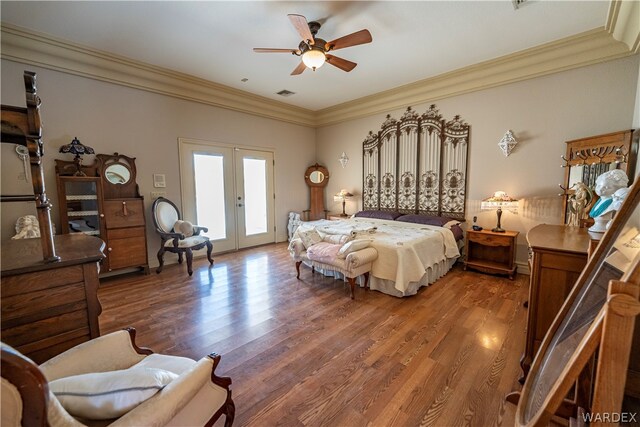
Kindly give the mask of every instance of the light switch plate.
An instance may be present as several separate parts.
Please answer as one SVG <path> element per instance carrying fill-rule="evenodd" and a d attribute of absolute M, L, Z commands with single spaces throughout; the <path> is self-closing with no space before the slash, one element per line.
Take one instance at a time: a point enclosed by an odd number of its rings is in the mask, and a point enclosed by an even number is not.
<path fill-rule="evenodd" d="M 154 187 L 157 188 L 166 188 L 166 183 L 165 174 L 153 174 L 153 179 Z"/>
<path fill-rule="evenodd" d="M 155 200 L 156 199 L 160 197 L 166 197 L 167 194 L 166 191 L 153 191 L 149 194 L 151 194 L 151 198 Z"/>

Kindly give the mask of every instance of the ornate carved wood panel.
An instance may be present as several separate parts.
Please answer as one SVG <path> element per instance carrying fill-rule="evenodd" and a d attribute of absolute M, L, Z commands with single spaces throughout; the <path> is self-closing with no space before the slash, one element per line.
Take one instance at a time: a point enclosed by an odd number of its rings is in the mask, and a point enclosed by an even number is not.
<path fill-rule="evenodd" d="M 464 219 L 465 214 L 467 162 L 470 127 L 458 115 L 448 122 L 444 120 L 435 105 L 431 105 L 427 111 L 420 116 L 409 106 L 399 121 L 388 115 L 377 135 L 370 131 L 363 143 L 363 206 L 365 210 L 379 210 L 447 216 Z"/>

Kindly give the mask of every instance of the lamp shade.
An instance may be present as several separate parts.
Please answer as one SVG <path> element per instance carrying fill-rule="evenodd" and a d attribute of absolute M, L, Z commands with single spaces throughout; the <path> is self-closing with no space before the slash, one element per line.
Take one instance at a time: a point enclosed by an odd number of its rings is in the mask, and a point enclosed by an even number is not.
<path fill-rule="evenodd" d="M 61 146 L 59 150 L 60 153 L 70 153 L 75 155 L 94 154 L 95 152 L 93 148 L 83 145 L 75 136 L 74 139 L 68 144 Z"/>
<path fill-rule="evenodd" d="M 307 51 L 302 55 L 302 60 L 305 65 L 315 71 L 316 69 L 320 67 L 325 63 L 326 59 L 325 53 L 320 50 L 316 49 L 311 49 Z"/>
<path fill-rule="evenodd" d="M 353 194 L 349 192 L 345 189 L 341 189 L 339 193 L 335 194 L 334 199 L 334 201 L 341 201 L 351 198 L 349 197 L 353 197 Z"/>
<path fill-rule="evenodd" d="M 503 191 L 497 191 L 490 197 L 482 201 L 481 206 L 481 210 L 491 210 L 495 209 L 500 208 L 506 209 L 513 212 L 517 212 L 518 204 L 518 200 L 513 198 L 509 196 Z"/>

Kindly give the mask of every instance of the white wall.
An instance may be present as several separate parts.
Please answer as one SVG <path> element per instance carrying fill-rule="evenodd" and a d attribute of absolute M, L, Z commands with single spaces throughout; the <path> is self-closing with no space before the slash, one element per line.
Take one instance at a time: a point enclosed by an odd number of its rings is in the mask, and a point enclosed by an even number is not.
<path fill-rule="evenodd" d="M 529 229 L 540 223 L 560 223 L 562 218 L 558 184 L 563 182 L 564 176 L 560 156 L 565 153 L 565 141 L 578 138 L 626 129 L 632 126 L 638 81 L 639 55 L 635 56 L 441 100 L 435 102 L 444 118 L 450 120 L 457 113 L 471 126 L 467 216 L 468 224 L 475 214 L 481 227 L 492 228 L 496 222 L 496 213 L 479 211 L 480 201 L 500 189 L 520 199 L 520 212 L 517 216 L 507 212 L 503 215 L 502 228 L 520 231 L 518 254 L 518 262 L 525 263 L 527 256 L 525 235 Z M 369 130 L 377 132 L 385 118 L 386 113 L 321 128 L 317 132 L 318 163 L 327 165 L 332 174 L 327 190 L 329 196 L 343 188 L 362 193 L 362 143 Z M 503 155 L 497 144 L 507 130 L 512 130 L 519 143 L 508 158 Z M 344 150 L 351 160 L 345 169 L 341 169 L 337 158 Z M 361 208 L 361 196 L 357 202 L 348 203 L 349 214 Z M 430 102 L 411 106 L 420 114 L 426 111 Z M 341 207 L 327 196 L 329 210 L 338 211 Z M 388 111 L 398 120 L 404 110 Z"/>
<path fill-rule="evenodd" d="M 181 200 L 178 149 L 178 137 L 185 137 L 246 146 L 275 148 L 276 169 L 276 220 L 278 241 L 286 240 L 287 213 L 291 210 L 300 211 L 308 208 L 309 194 L 303 178 L 306 168 L 315 162 L 316 150 L 314 129 L 201 104 L 62 73 L 2 60 L 2 104 L 25 106 L 23 70 L 37 71 L 38 93 L 42 100 L 41 114 L 45 147 L 45 170 L 47 193 L 52 200 L 54 222 L 58 222 L 58 218 L 54 158 L 70 160 L 70 156 L 57 153 L 59 148 L 77 136 L 83 144 L 93 147 L 97 153 L 111 154 L 117 152 L 137 158 L 138 182 L 146 207 L 149 260 L 152 265 L 157 265 L 156 253 L 159 247 L 159 239 L 153 229 L 150 213 L 153 172 L 166 174 L 167 197 L 180 205 Z M 16 178 L 22 167 L 11 146 L 2 144 L 2 189 L 4 195 L 9 188 L 14 194 L 22 189 L 32 193 L 30 185 Z M 2 203 L 2 239 L 8 239 L 14 234 L 12 228 L 17 217 L 35 211 L 33 204 L 17 203 Z M 174 262 L 173 255 L 167 254 L 167 262 Z M 86 156 L 84 162 L 93 162 L 93 156 Z"/>

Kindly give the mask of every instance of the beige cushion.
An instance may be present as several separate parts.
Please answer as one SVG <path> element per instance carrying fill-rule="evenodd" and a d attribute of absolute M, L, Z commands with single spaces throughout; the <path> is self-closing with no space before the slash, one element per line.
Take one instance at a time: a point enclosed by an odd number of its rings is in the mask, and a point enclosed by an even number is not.
<path fill-rule="evenodd" d="M 306 249 L 307 249 L 313 245 L 318 243 L 322 241 L 322 238 L 318 232 L 314 227 L 308 230 L 298 231 L 298 235 Z"/>
<path fill-rule="evenodd" d="M 49 382 L 50 389 L 67 412 L 74 416 L 92 420 L 101 420 L 118 418 L 154 395 L 179 375 L 165 370 L 143 367 L 137 367 L 123 370 L 85 374 L 62 378 Z"/>
<path fill-rule="evenodd" d="M 328 234 L 323 237 L 323 241 L 328 243 L 335 244 L 339 244 L 341 245 L 349 241 L 350 237 L 349 235 L 339 234 Z"/>
<path fill-rule="evenodd" d="M 164 201 L 160 201 L 156 207 L 155 215 L 157 224 L 164 232 L 169 233 L 172 229 L 175 223 L 179 219 L 177 210 L 170 204 Z"/>
<path fill-rule="evenodd" d="M 0 394 L 1 402 L 1 412 L 0 425 L 5 426 L 17 426 L 21 425 L 23 404 L 22 403 L 22 399 L 18 390 L 15 386 L 5 379 L 1 377 L 1 390 Z"/>
<path fill-rule="evenodd" d="M 133 368 L 138 367 L 152 368 L 164 370 L 180 375 L 195 366 L 197 362 L 189 358 L 159 354 L 151 354 L 145 358 L 140 362 L 133 366 Z"/>
<path fill-rule="evenodd" d="M 185 237 L 189 237 L 193 236 L 194 230 L 194 228 L 192 223 L 188 221 L 179 220 L 174 223 L 173 228 L 175 232 L 183 234 Z"/>
<path fill-rule="evenodd" d="M 203 243 L 209 240 L 208 237 L 204 236 L 197 235 L 195 236 L 188 237 L 184 239 L 179 240 L 178 247 L 183 248 L 187 248 L 195 246 Z M 165 242 L 165 247 L 173 247 L 174 239 L 170 239 Z"/>
<path fill-rule="evenodd" d="M 347 242 L 341 248 L 338 253 L 338 258 L 345 258 L 349 254 L 356 251 L 367 248 L 371 244 L 371 240 L 367 239 L 358 239 Z"/>

